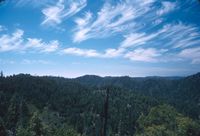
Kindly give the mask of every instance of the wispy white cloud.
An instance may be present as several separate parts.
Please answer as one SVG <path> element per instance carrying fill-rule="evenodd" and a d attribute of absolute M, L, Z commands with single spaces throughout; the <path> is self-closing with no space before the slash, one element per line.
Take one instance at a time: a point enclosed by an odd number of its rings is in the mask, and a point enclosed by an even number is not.
<path fill-rule="evenodd" d="M 76 55 L 77 56 L 92 57 L 99 57 L 100 55 L 96 50 L 92 49 L 84 49 L 76 48 L 72 47 L 74 48 L 67 48 L 62 51 L 62 53 L 67 54 Z"/>
<path fill-rule="evenodd" d="M 162 15 L 166 14 L 174 10 L 176 10 L 174 9 L 178 7 L 177 6 L 176 2 L 163 1 L 162 4 L 162 5 L 161 9 L 157 11 L 157 14 L 161 16 Z"/>
<path fill-rule="evenodd" d="M 135 47 L 140 45 L 149 44 L 149 42 L 153 42 L 152 46 L 160 44 L 163 39 L 170 42 L 163 44 L 169 46 L 173 45 L 175 49 L 175 47 L 184 47 L 193 46 L 200 41 L 193 40 L 198 37 L 198 29 L 194 26 L 181 23 L 174 23 L 167 25 L 163 26 L 161 30 L 154 29 L 155 26 L 165 21 L 161 16 L 177 9 L 178 7 L 177 1 L 175 2 L 163 1 L 165 2 L 157 2 L 162 5 L 159 11 L 156 3 L 155 5 L 155 0 L 147 0 L 142 2 L 138 0 L 134 1 L 129 0 L 121 1 L 115 4 L 106 2 L 99 12 L 95 15 L 87 11 L 82 18 L 75 18 L 76 28 L 74 29 L 73 42 L 80 42 L 92 38 L 102 38 L 118 33 L 121 35 L 125 35 L 125 40 L 121 43 L 121 47 L 127 48 L 128 47 Z M 186 36 L 188 38 L 182 38 Z"/>
<path fill-rule="evenodd" d="M 6 30 L 6 28 L 4 26 L 0 25 L 0 32 Z"/>
<path fill-rule="evenodd" d="M 56 1 L 54 0 L 39 0 L 41 1 L 37 0 L 19 0 L 15 1 L 11 1 L 13 2 L 18 6 L 25 6 L 30 5 L 34 7 L 38 7 L 43 6 L 47 4 L 52 4 Z"/>
<path fill-rule="evenodd" d="M 22 44 L 23 42 L 23 38 L 22 38 L 24 31 L 19 29 L 18 29 L 13 33 L 11 34 L 13 35 L 9 35 L 5 34 L 1 36 L 0 37 L 0 44 L 1 42 L 0 47 L 0 52 L 2 52 L 14 50 L 19 50 L 19 48 Z"/>
<path fill-rule="evenodd" d="M 145 49 L 141 48 L 137 48 L 139 49 L 136 49 L 132 51 L 127 52 L 124 57 L 129 59 L 133 61 L 137 61 L 150 62 L 157 62 L 159 61 L 158 57 L 163 56 L 161 55 L 167 51 L 168 50 L 163 49 L 159 50 L 154 48 L 149 48 Z"/>
<path fill-rule="evenodd" d="M 10 65 L 17 63 L 13 60 L 4 59 L 0 59 L 0 64 L 4 64 L 2 65 L 7 64 L 12 64 Z"/>
<path fill-rule="evenodd" d="M 135 22 L 132 21 L 137 18 L 140 17 L 149 11 L 151 4 L 155 1 L 153 0 L 148 0 L 142 1 L 142 2 L 138 0 L 134 1 L 128 0 L 124 0 L 126 1 L 121 1 L 118 3 L 114 5 L 110 3 L 106 2 L 102 8 L 97 14 L 96 18 L 91 16 L 90 14 L 85 14 L 83 18 L 77 18 L 75 21 L 76 25 L 77 25 L 74 31 L 75 33 L 73 39 L 74 42 L 80 42 L 90 38 L 98 38 L 105 37 L 117 32 L 122 32 L 129 29 L 134 26 Z M 83 28 L 83 23 L 81 22 L 84 22 L 84 26 Z"/>
<path fill-rule="evenodd" d="M 168 25 L 164 28 L 166 32 L 162 36 L 163 40 L 164 38 L 167 39 L 168 37 L 169 42 L 165 44 L 173 46 L 173 48 L 184 48 L 192 46 L 198 46 L 200 41 L 200 31 L 198 27 L 193 25 L 188 25 L 181 23 L 174 25 Z"/>
<path fill-rule="evenodd" d="M 77 18 L 76 17 L 75 22 L 79 27 L 80 28 L 85 28 L 83 27 L 87 26 L 87 24 L 91 21 L 92 17 L 92 13 L 90 12 L 85 12 L 84 17 L 85 18 Z"/>
<path fill-rule="evenodd" d="M 51 42 L 47 44 L 43 47 L 46 47 L 41 51 L 44 52 L 52 52 L 56 51 L 59 47 L 59 42 L 56 40 L 52 41 L 49 41 Z"/>
<path fill-rule="evenodd" d="M 52 6 L 52 5 L 47 7 L 42 10 L 42 12 L 44 15 L 45 16 L 43 21 L 42 24 L 43 25 L 54 25 L 59 24 L 66 18 L 74 15 L 84 8 L 87 4 L 87 1 L 85 0 L 77 0 L 71 1 L 71 0 L 66 2 L 65 0 L 59 0 L 56 4 Z"/>
<path fill-rule="evenodd" d="M 196 49 L 186 49 L 184 48 L 199 46 L 200 40 L 200 34 L 199 30 L 196 26 L 192 25 L 187 25 L 180 22 L 179 23 L 173 24 L 168 24 L 164 26 L 164 27 L 157 31 L 152 33 L 132 33 L 126 36 L 124 40 L 120 45 L 121 48 L 134 48 L 134 50 L 132 51 L 128 51 L 124 56 L 129 59 L 133 61 L 158 62 L 182 61 L 185 59 L 192 60 L 193 65 L 199 61 L 198 57 L 198 51 L 200 51 L 195 48 Z M 181 50 L 184 49 L 186 50 L 181 51 L 181 53 L 177 55 L 177 52 L 174 50 Z M 169 50 L 164 50 L 159 48 L 166 48 Z M 146 48 L 142 48 L 139 46 L 142 46 Z M 196 55 L 192 55 L 193 52 Z M 191 55 L 188 54 L 191 53 Z"/>
<path fill-rule="evenodd" d="M 102 52 L 92 49 L 88 49 L 70 48 L 66 49 L 65 54 L 68 54 L 88 57 L 105 58 L 111 58 L 122 57 L 133 61 L 154 62 L 166 62 L 183 61 L 183 57 L 177 56 L 177 52 L 174 50 L 181 50 L 185 48 L 196 46 L 198 46 L 200 42 L 199 37 L 200 39 L 200 34 L 198 29 L 196 26 L 180 23 L 176 23 L 168 24 L 159 29 L 155 32 L 149 33 L 131 33 L 125 37 L 124 41 L 122 41 L 119 47 L 115 49 L 111 48 L 110 50 L 109 48 Z M 86 23 L 79 20 L 81 25 Z M 197 62 L 196 59 L 195 62 Z"/>
<path fill-rule="evenodd" d="M 104 54 L 101 56 L 108 58 L 113 58 L 118 57 L 123 55 L 126 50 L 124 48 L 112 49 L 114 48 L 110 48 L 106 49 Z"/>
<path fill-rule="evenodd" d="M 130 47 L 136 47 L 141 45 L 156 46 L 161 46 L 171 48 L 185 48 L 191 46 L 195 46 L 199 44 L 200 42 L 200 33 L 197 27 L 192 25 L 187 25 L 180 22 L 179 23 L 173 24 L 168 24 L 156 32 L 150 33 L 131 33 L 128 35 L 126 35 L 124 41 L 122 41 L 121 46 L 121 47 L 125 48 Z"/>
<path fill-rule="evenodd" d="M 42 52 L 52 52 L 56 51 L 59 47 L 59 42 L 56 40 L 50 41 L 49 43 L 43 42 L 43 40 L 41 39 L 33 38 L 29 38 L 26 40 L 28 40 L 26 44 L 26 48 L 31 48 L 36 49 Z"/>
<path fill-rule="evenodd" d="M 125 40 L 121 43 L 121 47 L 128 48 L 126 47 L 134 46 L 134 47 L 145 44 L 149 41 L 153 39 L 157 36 L 158 36 L 160 32 L 156 33 L 150 34 L 149 35 L 144 33 L 132 33 L 126 36 L 125 35 Z"/>
<path fill-rule="evenodd" d="M 23 59 L 21 62 L 21 64 L 39 64 L 48 65 L 55 64 L 52 62 L 47 60 L 43 60 L 39 59 L 38 60 L 30 59 Z"/>
<path fill-rule="evenodd" d="M 42 39 L 32 38 L 27 38 L 27 40 L 26 47 L 29 48 L 41 48 L 43 46 Z"/>
<path fill-rule="evenodd" d="M 178 55 L 178 57 L 179 57 L 192 61 L 192 64 L 200 64 L 200 47 L 196 47 L 192 48 L 188 48 L 181 51 Z"/>
<path fill-rule="evenodd" d="M 17 64 L 37 64 L 48 65 L 52 65 L 55 63 L 53 62 L 48 60 L 38 59 L 39 60 L 33 59 L 28 59 L 16 60 L 4 59 L 0 59 L 0 64 L 4 65 L 7 64 L 5 65 L 10 64 L 10 65 Z"/>
<path fill-rule="evenodd" d="M 73 42 L 80 42 L 92 38 L 104 38 L 118 33 L 120 36 L 124 36 L 124 40 L 115 48 L 110 46 L 102 51 L 96 50 L 96 48 L 89 49 L 72 47 L 63 49 L 59 48 L 60 43 L 57 40 L 45 41 L 41 38 L 25 38 L 24 31 L 19 29 L 12 33 L 0 35 L 0 52 L 13 51 L 30 51 L 42 53 L 59 52 L 65 54 L 88 57 L 101 58 L 115 58 L 119 57 L 133 61 L 154 62 L 164 62 L 172 60 L 179 60 L 183 59 L 187 60 L 191 60 L 193 64 L 199 63 L 199 49 L 194 47 L 198 47 L 200 42 L 200 30 L 197 26 L 180 22 L 176 23 L 172 21 L 171 23 L 166 21 L 165 15 L 179 8 L 177 2 L 149 0 L 127 0 L 113 1 L 106 1 L 97 13 L 90 11 L 82 13 L 82 17 L 73 18 L 76 25 L 72 31 L 73 33 Z M 42 25 L 56 25 L 60 24 L 69 17 L 73 16 L 82 10 L 87 4 L 87 0 L 68 0 L 70 1 L 61 0 L 49 2 L 44 0 L 45 6 L 42 11 L 44 18 Z M 37 60 L 26 60 L 27 63 L 35 63 Z M 19 0 L 19 4 L 23 5 L 23 1 Z M 3 31 L 3 26 L 0 27 L 1 34 Z M 178 59 L 171 58 L 169 56 L 176 57 Z M 31 0 L 27 0 L 25 3 Z M 31 2 L 37 2 L 35 0 Z M 176 52 L 180 51 L 180 53 Z M 170 53 L 170 55 L 166 54 Z"/>
<path fill-rule="evenodd" d="M 157 25 L 161 24 L 164 20 L 163 18 L 160 18 L 156 19 L 154 22 L 153 20 L 153 25 L 157 26 Z"/>
<path fill-rule="evenodd" d="M 24 31 L 20 29 L 17 29 L 16 31 L 11 34 L 4 34 L 0 36 L 0 52 L 15 51 L 32 51 L 47 52 L 52 52 L 56 51 L 59 47 L 59 42 L 57 40 L 53 40 L 49 42 L 45 42 L 41 39 L 33 38 L 24 38 Z"/>
<path fill-rule="evenodd" d="M 115 58 L 121 56 L 122 56 L 125 51 L 126 50 L 122 48 L 116 49 L 109 48 L 102 52 L 98 52 L 97 50 L 91 49 L 82 49 L 73 47 L 71 48 L 67 48 L 62 50 L 61 52 L 64 54 L 73 55 L 80 56 L 96 58 Z"/>
<path fill-rule="evenodd" d="M 179 24 L 167 25 L 165 26 L 157 32 L 149 34 L 143 33 L 132 34 L 128 35 L 118 48 L 108 48 L 101 52 L 97 50 L 93 49 L 85 49 L 77 48 L 73 47 L 64 49 L 59 48 L 59 44 L 60 44 L 57 40 L 53 40 L 48 42 L 44 42 L 43 39 L 35 38 L 25 38 L 23 29 L 18 29 L 11 34 L 4 34 L 0 36 L 0 43 L 2 43 L 0 46 L 0 52 L 15 51 L 33 52 L 37 52 L 41 53 L 48 52 L 46 53 L 58 51 L 59 53 L 60 51 L 64 54 L 67 54 L 79 56 L 99 58 L 115 58 L 119 57 L 127 59 L 134 61 L 153 62 L 164 62 L 172 60 L 174 61 L 174 59 L 169 57 L 170 55 L 166 55 L 170 50 L 174 50 L 174 48 L 179 48 L 180 50 L 185 49 L 178 54 L 173 54 L 170 56 L 176 57 L 180 60 L 183 59 L 187 60 L 191 60 L 193 64 L 199 63 L 199 48 L 187 48 L 192 47 L 199 44 L 198 39 L 200 35 L 196 27 L 182 24 L 183 23 L 177 23 Z M 155 46 L 159 40 L 166 42 L 167 51 L 166 49 L 156 49 Z M 140 45 L 145 45 L 144 48 L 141 48 Z M 134 47 L 134 49 L 129 49 L 130 47 Z M 165 45 L 163 45 L 158 48 L 164 47 Z"/>

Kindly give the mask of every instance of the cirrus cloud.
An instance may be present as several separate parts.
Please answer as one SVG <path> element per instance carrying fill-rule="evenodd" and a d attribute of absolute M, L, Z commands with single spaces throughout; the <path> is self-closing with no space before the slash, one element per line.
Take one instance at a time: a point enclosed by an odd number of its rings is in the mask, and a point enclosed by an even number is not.
<path fill-rule="evenodd" d="M 142 49 L 144 48 L 139 48 L 137 49 L 136 49 L 132 51 L 127 52 L 124 57 L 129 59 L 133 61 L 137 61 L 150 62 L 156 62 L 158 61 L 158 57 L 163 56 L 161 55 L 167 51 L 166 49 L 157 50 L 159 49 L 152 48 Z"/>
<path fill-rule="evenodd" d="M 49 53 L 47 52 L 52 52 L 56 51 L 59 47 L 59 42 L 57 40 L 53 40 L 48 42 L 44 42 L 42 39 L 34 38 L 25 38 L 24 35 L 24 31 L 20 29 L 17 29 L 16 31 L 11 34 L 6 34 L 0 35 L 0 52 L 16 51 L 20 52 L 21 51 L 35 51 L 44 52 Z"/>
<path fill-rule="evenodd" d="M 74 15 L 84 8 L 87 4 L 87 1 L 85 0 L 77 0 L 71 1 L 71 0 L 66 2 L 65 0 L 59 0 L 55 5 L 51 5 L 43 9 L 42 12 L 44 15 L 45 16 L 43 22 L 40 24 L 45 25 L 55 25 L 59 24 L 65 19 L 69 17 Z M 67 8 L 66 6 L 67 4 Z"/>
<path fill-rule="evenodd" d="M 178 55 L 180 57 L 185 59 L 193 61 L 192 62 L 192 64 L 200 64 L 200 47 L 195 47 L 193 48 L 188 48 L 181 51 Z"/>
<path fill-rule="evenodd" d="M 161 9 L 157 11 L 157 14 L 160 16 L 172 11 L 176 9 L 174 8 L 177 8 L 177 6 L 176 2 L 163 1 L 161 4 L 162 4 L 162 8 Z"/>
<path fill-rule="evenodd" d="M 79 18 L 75 19 L 76 27 L 74 30 L 74 34 L 73 41 L 76 42 L 80 42 L 86 40 L 90 38 L 99 38 L 106 37 L 113 34 L 118 32 L 122 32 L 129 29 L 134 26 L 133 20 L 143 16 L 146 13 L 150 10 L 149 8 L 151 5 L 155 0 L 137 1 L 139 0 L 133 1 L 129 0 L 125 0 L 118 3 L 114 5 L 110 3 L 106 2 L 101 9 L 97 14 L 97 15 L 96 19 L 95 16 L 92 18 L 91 14 L 85 14 L 83 18 Z M 80 22 L 84 22 L 84 28 L 83 26 Z"/>

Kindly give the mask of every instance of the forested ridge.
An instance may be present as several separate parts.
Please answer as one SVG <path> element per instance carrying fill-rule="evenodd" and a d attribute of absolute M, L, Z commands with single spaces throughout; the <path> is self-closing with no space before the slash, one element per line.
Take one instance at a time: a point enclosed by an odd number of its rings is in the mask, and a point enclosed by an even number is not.
<path fill-rule="evenodd" d="M 104 136 L 106 131 L 106 135 L 111 136 L 200 136 L 200 73 L 186 77 L 153 77 L 137 78 L 125 76 L 123 77 L 101 77 L 92 75 L 88 75 L 71 79 L 67 78 L 46 76 L 40 77 L 27 74 L 22 74 L 4 77 L 2 73 L 0 80 L 0 136 L 82 136 Z M 105 105 L 106 101 L 108 113 L 106 117 L 105 110 Z M 105 118 L 108 122 L 105 128 Z"/>

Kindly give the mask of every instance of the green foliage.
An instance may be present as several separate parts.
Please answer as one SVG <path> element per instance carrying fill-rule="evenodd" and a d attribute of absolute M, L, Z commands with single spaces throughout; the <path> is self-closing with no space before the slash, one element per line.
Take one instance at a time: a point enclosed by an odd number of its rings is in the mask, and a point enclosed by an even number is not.
<path fill-rule="evenodd" d="M 199 101 L 200 95 L 199 91 L 200 89 L 200 73 L 184 78 L 182 77 L 156 77 L 136 78 L 132 78 L 127 76 L 121 77 L 106 77 L 102 78 L 97 76 L 85 76 L 75 79 L 79 82 L 84 85 L 93 87 L 96 86 L 100 87 L 105 85 L 106 84 L 112 85 L 113 86 L 122 88 L 128 90 L 130 90 L 143 95 L 152 97 L 169 104 L 173 106 L 179 111 L 184 114 L 191 117 L 192 118 L 198 119 L 200 114 L 200 110 L 199 106 L 200 100 Z"/>
<path fill-rule="evenodd" d="M 7 122 L 7 126 L 15 135 L 16 131 L 16 126 L 19 120 L 19 113 L 20 115 L 19 110 L 19 99 L 17 94 L 14 94 L 11 99 L 10 102 L 10 104 L 8 108 Z"/>
<path fill-rule="evenodd" d="M 17 128 L 16 132 L 16 136 L 32 136 L 30 132 L 29 133 L 28 129 L 24 128 L 20 126 L 20 127 Z"/>
<path fill-rule="evenodd" d="M 81 135 L 77 133 L 74 129 L 69 127 L 68 125 L 64 124 L 64 125 L 57 129 L 56 130 L 54 136 L 79 136 Z"/>
<path fill-rule="evenodd" d="M 138 121 L 137 135 L 140 136 L 184 136 L 198 136 L 200 133 L 200 126 L 195 122 L 191 119 L 180 114 L 172 107 L 168 105 L 162 105 L 152 108 L 147 116 L 141 115 Z"/>
<path fill-rule="evenodd" d="M 138 135 L 178 136 L 198 136 L 199 125 L 193 120 L 197 120 L 200 114 L 199 101 L 200 95 L 199 90 L 200 78 L 200 74 L 195 75 L 185 78 L 161 78 L 157 77 L 141 78 L 119 77 L 107 77 L 103 78 L 96 76 L 86 76 L 74 79 L 70 79 L 55 77 L 40 77 L 20 74 L 8 77 L 0 78 L 0 115 L 5 123 L 5 130 L 18 136 L 32 136 L 36 135 L 51 136 L 77 136 L 81 135 L 86 136 L 99 136 L 102 132 L 104 116 L 104 111 L 103 107 L 105 102 L 105 87 L 110 89 L 109 97 L 107 134 L 113 136 L 117 135 L 130 136 L 135 135 L 136 131 Z M 163 105 L 164 103 L 168 105 Z"/>
<path fill-rule="evenodd" d="M 42 120 L 41 120 L 38 112 L 34 112 L 33 115 L 30 120 L 30 124 L 28 129 L 31 135 L 32 136 L 41 136 L 45 135 L 44 128 L 43 123 L 42 125 Z"/>
<path fill-rule="evenodd" d="M 0 116 L 0 136 L 6 136 L 7 135 L 6 131 L 3 120 L 2 120 Z"/>

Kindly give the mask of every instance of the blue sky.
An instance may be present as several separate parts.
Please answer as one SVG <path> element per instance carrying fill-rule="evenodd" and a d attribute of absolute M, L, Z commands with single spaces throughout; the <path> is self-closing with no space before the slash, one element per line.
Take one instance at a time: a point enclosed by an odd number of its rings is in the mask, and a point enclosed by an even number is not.
<path fill-rule="evenodd" d="M 22 73 L 29 73 L 35 75 L 49 75 L 69 77 L 75 77 L 87 74 L 93 74 L 103 76 L 121 76 L 125 75 L 132 76 L 173 76 L 171 75 L 183 76 L 193 74 L 200 71 L 200 2 L 196 0 L 104 0 L 33 0 L 7 0 L 0 4 L 0 69 L 7 75 Z"/>

